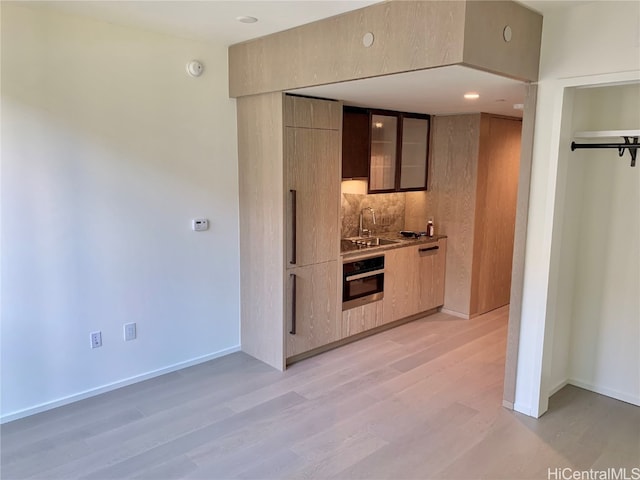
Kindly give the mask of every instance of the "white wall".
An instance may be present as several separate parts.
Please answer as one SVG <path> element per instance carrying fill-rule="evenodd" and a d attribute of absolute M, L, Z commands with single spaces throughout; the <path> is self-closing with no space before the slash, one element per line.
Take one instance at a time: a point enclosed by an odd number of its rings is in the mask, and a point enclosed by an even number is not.
<path fill-rule="evenodd" d="M 227 47 L 191 41 L 2 2 L 2 100 L 1 335 L 2 417 L 5 421 L 150 376 L 239 349 L 239 271 L 238 194 L 235 101 L 227 97 Z M 186 62 L 194 58 L 203 61 L 206 70 L 201 78 L 190 78 L 185 71 Z M 212 229 L 199 234 L 190 230 L 193 217 L 209 217 Z M 138 340 L 123 342 L 123 323 L 138 322 Z M 89 349 L 89 332 L 102 330 L 103 348 Z"/>
<path fill-rule="evenodd" d="M 523 303 L 517 375 L 515 410 L 538 417 L 546 411 L 549 393 L 554 386 L 553 369 L 554 333 L 557 327 L 558 335 L 568 337 L 568 324 L 556 320 L 567 313 L 566 304 L 559 301 L 568 287 L 571 275 L 561 268 L 563 262 L 571 263 L 571 259 L 559 260 L 563 235 L 562 220 L 559 214 L 573 195 L 567 196 L 567 176 L 571 174 L 566 162 L 570 131 L 562 130 L 563 111 L 572 105 L 571 93 L 567 89 L 583 85 L 599 85 L 640 79 L 640 5 L 636 2 L 593 2 L 554 10 L 544 18 L 529 211 L 526 246 Z M 569 354 L 565 352 L 560 369 L 569 367 Z M 556 342 L 556 359 L 562 349 Z"/>
<path fill-rule="evenodd" d="M 626 401 L 640 405 L 640 174 L 638 167 L 630 168 L 630 155 L 626 151 L 622 159 L 615 150 L 581 150 L 574 157 L 574 170 L 582 170 L 583 179 L 578 226 L 578 243 L 567 247 L 576 251 L 575 289 L 569 350 L 571 355 L 567 382 Z M 576 131 L 633 128 L 640 130 L 640 84 L 622 86 L 580 89 L 576 90 L 573 113 L 573 127 Z M 568 176 L 567 183 L 571 183 L 574 177 Z"/>

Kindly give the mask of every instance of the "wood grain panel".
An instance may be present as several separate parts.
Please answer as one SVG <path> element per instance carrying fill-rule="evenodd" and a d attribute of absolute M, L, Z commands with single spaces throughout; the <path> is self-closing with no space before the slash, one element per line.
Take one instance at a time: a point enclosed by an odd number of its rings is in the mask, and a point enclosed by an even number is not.
<path fill-rule="evenodd" d="M 464 11 L 466 2 L 432 1 L 400 1 L 381 3 L 229 47 L 229 90 L 232 97 L 311 86 L 459 63 L 463 60 Z M 371 31 L 376 38 L 370 48 L 363 47 L 362 36 Z"/>
<path fill-rule="evenodd" d="M 447 240 L 444 238 L 437 241 L 438 250 L 433 251 L 420 251 L 436 245 L 432 244 L 421 245 L 418 249 L 419 279 L 419 296 L 418 309 L 420 312 L 430 310 L 442 306 L 444 302 L 445 280 L 446 270 L 445 272 Z"/>
<path fill-rule="evenodd" d="M 471 115 L 441 116 L 434 117 L 433 126 L 430 191 L 429 196 L 434 214 L 436 227 L 439 233 L 447 236 L 447 248 L 444 308 L 457 314 L 470 315 L 471 268 L 473 259 L 473 242 L 476 201 L 476 179 L 479 144 L 480 114 Z"/>
<path fill-rule="evenodd" d="M 342 105 L 339 101 L 322 100 L 290 95 L 285 95 L 284 100 L 284 126 L 306 128 L 339 130 L 341 125 Z"/>
<path fill-rule="evenodd" d="M 471 314 L 481 314 L 509 303 L 510 293 L 516 206 L 519 168 L 521 129 L 522 123 L 519 119 L 483 114 L 478 165 L 475 226 L 474 257 L 471 292 Z"/>
<path fill-rule="evenodd" d="M 287 195 L 290 189 L 296 190 L 296 266 L 302 266 L 339 259 L 340 162 L 340 132 L 336 130 L 327 130 L 285 127 L 285 162 L 287 166 Z M 292 211 L 288 211 L 288 225 L 293 225 Z M 289 253 L 292 246 L 293 239 L 289 237 L 287 242 Z M 290 252 L 286 264 L 288 268 L 295 268 L 289 261 Z M 286 230 L 291 236 L 292 227 Z"/>
<path fill-rule="evenodd" d="M 342 313 L 341 336 L 345 338 L 383 325 L 383 301 L 378 301 L 344 311 Z"/>
<path fill-rule="evenodd" d="M 413 192 L 405 192 L 405 221 L 404 225 L 405 230 L 420 231 L 425 231 L 427 222 L 429 215 L 429 203 L 428 199 L 429 195 L 427 191 L 417 191 Z"/>
<path fill-rule="evenodd" d="M 420 295 L 420 274 L 417 247 L 412 246 L 385 251 L 385 277 L 383 305 L 384 309 L 384 324 L 416 314 L 420 311 L 419 303 Z"/>
<path fill-rule="evenodd" d="M 283 308 L 285 295 L 282 280 L 284 256 L 284 212 L 282 200 L 283 180 L 283 140 L 281 132 L 283 128 L 282 95 L 278 93 L 241 98 L 237 100 L 237 111 L 239 174 L 241 300 L 241 344 L 244 352 L 280 370 L 284 368 Z"/>
<path fill-rule="evenodd" d="M 296 293 L 295 303 L 296 307 L 296 334 L 290 333 L 292 319 L 289 311 L 286 333 L 287 357 L 291 357 L 338 340 L 342 333 L 340 325 L 341 316 L 338 307 L 338 261 L 324 263 L 291 269 L 290 274 L 295 275 Z M 290 277 L 288 292 L 288 306 L 293 306 L 292 279 Z"/>
<path fill-rule="evenodd" d="M 463 64 L 522 80 L 534 81 L 538 79 L 539 60 L 542 30 L 542 16 L 515 2 L 501 1 L 466 1 Z M 506 42 L 503 37 L 503 30 L 508 24 L 512 31 L 512 41 Z"/>

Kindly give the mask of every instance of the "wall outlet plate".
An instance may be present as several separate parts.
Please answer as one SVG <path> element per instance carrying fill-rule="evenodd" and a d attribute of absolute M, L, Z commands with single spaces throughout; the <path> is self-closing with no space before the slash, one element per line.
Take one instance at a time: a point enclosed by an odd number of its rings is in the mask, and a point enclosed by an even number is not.
<path fill-rule="evenodd" d="M 136 324 L 135 322 L 131 323 L 128 323 L 123 325 L 124 333 L 124 340 L 126 341 L 130 341 L 136 339 L 137 335 L 137 331 Z"/>
<path fill-rule="evenodd" d="M 101 333 L 102 332 L 99 331 L 95 332 L 91 332 L 90 335 L 90 344 L 92 349 L 101 347 L 102 345 L 102 338 Z"/>

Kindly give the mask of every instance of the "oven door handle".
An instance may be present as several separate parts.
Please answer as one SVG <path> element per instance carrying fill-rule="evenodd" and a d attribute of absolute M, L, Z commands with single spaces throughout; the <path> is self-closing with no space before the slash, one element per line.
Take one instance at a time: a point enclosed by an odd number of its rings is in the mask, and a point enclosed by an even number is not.
<path fill-rule="evenodd" d="M 364 278 L 371 277 L 384 273 L 385 269 L 378 269 L 380 270 L 371 271 L 353 275 L 347 276 L 345 277 L 345 281 L 347 282 Z"/>

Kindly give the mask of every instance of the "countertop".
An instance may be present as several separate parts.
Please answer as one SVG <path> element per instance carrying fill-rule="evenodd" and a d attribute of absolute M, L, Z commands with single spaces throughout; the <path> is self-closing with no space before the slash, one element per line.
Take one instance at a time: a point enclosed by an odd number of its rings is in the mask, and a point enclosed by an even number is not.
<path fill-rule="evenodd" d="M 373 247 L 366 247 L 353 251 L 341 252 L 341 256 L 343 260 L 350 260 L 358 258 L 363 258 L 393 249 L 422 244 L 434 243 L 441 239 L 446 238 L 446 235 L 436 235 L 432 237 L 423 236 L 416 238 L 408 238 L 399 234 L 385 233 L 373 236 L 387 240 L 391 240 L 397 242 L 392 244 Z"/>

